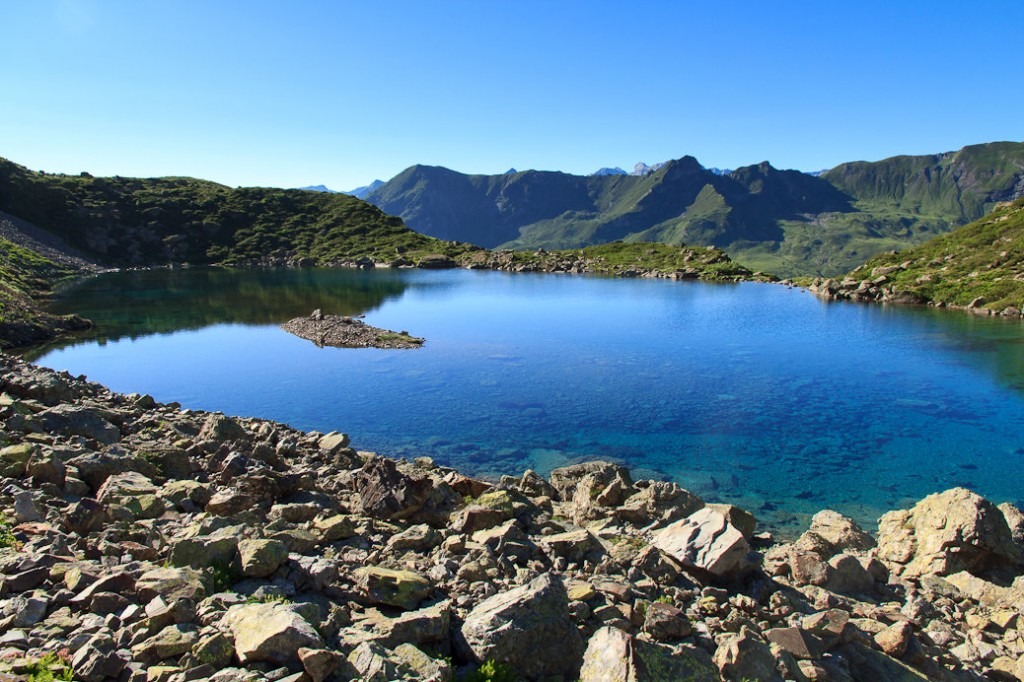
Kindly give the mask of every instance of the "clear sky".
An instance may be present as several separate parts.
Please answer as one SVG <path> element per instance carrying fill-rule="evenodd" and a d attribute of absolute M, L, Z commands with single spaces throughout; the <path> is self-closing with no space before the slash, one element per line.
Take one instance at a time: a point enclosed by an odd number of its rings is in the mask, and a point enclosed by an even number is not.
<path fill-rule="evenodd" d="M 704 165 L 731 168 L 767 160 L 780 167 L 815 171 L 845 161 L 954 150 L 971 143 L 1024 139 L 1024 3 L 1017 0 L 754 1 L 376 0 L 362 2 L 293 0 L 0 0 L 0 155 L 35 170 L 133 176 L 190 175 L 231 185 L 296 186 L 319 184 L 348 190 L 377 178 L 388 179 L 412 164 L 442 165 L 467 173 L 501 173 L 512 167 L 590 173 L 600 168 L 694 156 Z"/>

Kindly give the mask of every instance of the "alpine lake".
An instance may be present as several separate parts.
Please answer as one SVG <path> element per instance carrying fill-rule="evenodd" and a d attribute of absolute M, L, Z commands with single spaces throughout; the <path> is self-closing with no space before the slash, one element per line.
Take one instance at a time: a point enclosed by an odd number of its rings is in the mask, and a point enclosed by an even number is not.
<path fill-rule="evenodd" d="M 399 458 L 430 457 L 436 462 L 489 480 L 596 458 L 628 465 L 634 477 L 673 480 L 709 501 L 734 503 L 756 514 L 762 527 L 784 536 L 796 535 L 819 509 L 836 509 L 872 530 L 879 515 L 954 486 L 965 486 L 995 502 L 1024 503 L 1024 324 L 932 309 L 823 302 L 803 290 L 768 284 L 725 284 L 471 271 L 304 269 L 257 270 L 183 269 L 108 273 L 68 291 L 51 309 L 90 317 L 96 326 L 89 335 L 27 353 L 38 364 L 87 376 L 117 391 L 143 393 L 184 407 L 277 420 L 305 430 L 349 432 L 353 447 Z M 279 329 L 280 324 L 319 308 L 326 314 L 365 315 L 366 323 L 426 338 L 423 348 L 408 350 L 322 348 Z"/>

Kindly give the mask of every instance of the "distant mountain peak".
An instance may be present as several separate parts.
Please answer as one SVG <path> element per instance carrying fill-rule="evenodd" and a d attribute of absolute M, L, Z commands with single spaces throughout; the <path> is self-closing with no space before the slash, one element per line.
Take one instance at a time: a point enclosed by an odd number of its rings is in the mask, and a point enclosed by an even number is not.
<path fill-rule="evenodd" d="M 627 175 L 627 172 L 621 168 L 617 167 L 603 167 L 598 170 L 591 175 L 594 176 L 602 176 L 623 175 Z"/>
<path fill-rule="evenodd" d="M 383 181 L 376 179 L 368 185 L 364 186 L 348 191 L 341 192 L 363 200 L 368 194 L 369 194 L 378 188 L 384 185 Z"/>
<path fill-rule="evenodd" d="M 332 189 L 327 188 L 325 185 L 322 184 L 318 185 L 314 185 L 297 188 L 302 190 L 319 192 L 330 193 L 340 193 Z"/>
<path fill-rule="evenodd" d="M 634 165 L 633 171 L 631 174 L 635 176 L 644 176 L 654 172 L 665 166 L 667 162 L 661 162 L 649 165 L 644 162 L 639 162 Z"/>
<path fill-rule="evenodd" d="M 510 168 L 503 174 L 505 175 L 509 175 L 516 174 L 518 171 L 514 168 Z"/>

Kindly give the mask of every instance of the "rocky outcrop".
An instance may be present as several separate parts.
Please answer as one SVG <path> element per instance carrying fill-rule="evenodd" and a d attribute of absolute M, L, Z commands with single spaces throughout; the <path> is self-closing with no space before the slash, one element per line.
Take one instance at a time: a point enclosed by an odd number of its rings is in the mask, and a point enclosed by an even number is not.
<path fill-rule="evenodd" d="M 641 680 L 850 679 L 1024 680 L 1024 567 L 1020 563 L 1020 512 L 1011 505 L 995 506 L 967 490 L 950 490 L 883 517 L 877 540 L 849 519 L 829 510 L 816 514 L 806 532 L 792 542 L 771 542 L 744 510 L 705 503 L 676 484 L 634 479 L 621 465 L 598 461 L 557 470 L 548 482 L 533 472 L 492 482 L 476 481 L 424 458 L 410 463 L 353 451 L 345 434 L 303 433 L 272 422 L 183 410 L 145 396 L 128 396 L 0 354 L 0 675 L 22 675 L 44 657 L 59 671 L 93 682 L 221 680 L 451 680 L 480 668 L 525 679 Z"/>
<path fill-rule="evenodd" d="M 879 521 L 878 557 L 894 566 L 898 572 L 907 577 L 919 577 L 923 575 L 946 575 L 965 570 L 978 573 L 1004 568 L 1019 568 L 1024 560 L 1020 547 L 1015 543 L 1005 516 L 995 505 L 966 489 L 958 488 L 926 497 L 909 510 L 900 510 L 887 513 Z"/>
<path fill-rule="evenodd" d="M 312 341 L 319 347 L 327 346 L 349 348 L 363 348 L 368 347 L 389 349 L 410 348 L 418 348 L 424 343 L 424 339 L 413 337 L 404 331 L 396 332 L 371 326 L 359 319 L 347 316 L 325 315 L 318 308 L 310 316 L 295 318 L 283 324 L 281 328 L 301 338 Z"/>

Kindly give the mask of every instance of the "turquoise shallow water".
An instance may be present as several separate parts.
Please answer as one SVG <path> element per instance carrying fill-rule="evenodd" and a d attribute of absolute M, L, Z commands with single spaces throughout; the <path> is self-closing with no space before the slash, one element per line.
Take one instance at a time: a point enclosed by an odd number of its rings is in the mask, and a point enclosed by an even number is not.
<path fill-rule="evenodd" d="M 585 458 L 608 458 L 628 464 L 636 475 L 669 478 L 709 499 L 739 503 L 775 530 L 794 531 L 819 509 L 836 508 L 871 527 L 879 514 L 954 485 L 965 485 L 997 502 L 1024 499 L 1024 327 L 1016 323 L 931 310 L 824 303 L 800 290 L 761 284 L 729 285 L 460 271 L 281 271 L 237 272 L 198 270 L 107 275 L 73 291 L 58 305 L 96 320 L 99 338 L 44 351 L 35 361 L 101 382 L 118 391 L 145 393 L 192 408 L 271 418 L 304 429 L 348 431 L 355 447 L 408 458 L 423 455 L 480 475 L 519 474 L 525 467 L 543 471 Z M 366 322 L 428 338 L 424 348 L 410 351 L 318 348 L 279 329 L 278 324 L 318 307 L 329 313 L 366 314 Z"/>

